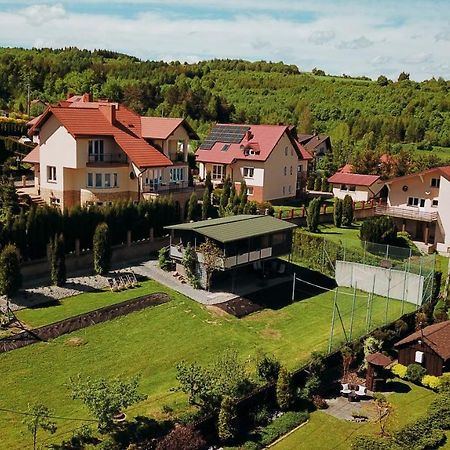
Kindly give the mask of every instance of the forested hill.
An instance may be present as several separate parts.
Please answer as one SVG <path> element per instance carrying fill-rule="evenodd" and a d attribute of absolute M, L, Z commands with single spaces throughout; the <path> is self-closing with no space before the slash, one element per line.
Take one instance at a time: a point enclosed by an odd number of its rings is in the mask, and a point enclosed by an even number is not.
<path fill-rule="evenodd" d="M 318 70 L 315 74 L 303 73 L 295 66 L 280 63 L 250 62 L 235 60 L 218 60 L 189 64 L 142 61 L 133 57 L 108 51 L 91 51 L 70 48 L 61 50 L 48 50 L 0 49 L 0 109 L 7 108 L 18 111 L 26 109 L 27 83 L 31 88 L 31 98 L 54 102 L 65 97 L 68 92 L 78 93 L 91 92 L 96 96 L 122 102 L 141 114 L 189 117 L 201 135 L 206 133 L 212 121 L 297 124 L 300 132 L 318 131 L 331 134 L 336 151 L 335 164 L 357 161 L 361 151 L 398 151 L 408 143 L 418 144 L 419 148 L 431 150 L 433 146 L 450 147 L 450 82 L 442 79 L 414 83 L 403 73 L 400 81 L 393 82 L 382 76 L 377 80 L 324 76 Z M 427 152 L 432 165 L 435 152 Z M 39 113 L 39 107 L 35 105 L 33 113 Z"/>

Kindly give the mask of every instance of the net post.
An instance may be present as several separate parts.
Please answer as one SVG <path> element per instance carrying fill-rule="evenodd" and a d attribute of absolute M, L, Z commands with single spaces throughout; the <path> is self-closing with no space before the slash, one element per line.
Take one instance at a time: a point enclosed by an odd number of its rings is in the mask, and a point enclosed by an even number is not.
<path fill-rule="evenodd" d="M 328 346 L 328 354 L 330 354 L 332 349 L 333 339 L 335 321 L 336 313 L 337 300 L 338 292 L 338 287 L 336 287 L 333 304 L 332 319 L 330 334 Z"/>
<path fill-rule="evenodd" d="M 349 341 L 353 340 L 352 339 L 353 327 L 354 319 L 354 315 L 356 299 L 356 292 L 357 288 L 356 287 L 356 282 L 354 287 L 353 294 L 352 304 L 351 317 L 350 326 L 349 337 Z"/>

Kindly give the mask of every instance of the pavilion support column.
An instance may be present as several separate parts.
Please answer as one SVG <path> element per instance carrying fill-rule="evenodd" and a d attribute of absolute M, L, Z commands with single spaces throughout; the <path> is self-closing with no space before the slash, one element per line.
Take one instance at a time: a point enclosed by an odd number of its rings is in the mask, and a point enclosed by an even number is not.
<path fill-rule="evenodd" d="M 425 226 L 424 235 L 424 240 L 425 244 L 429 245 L 428 244 L 429 238 L 429 223 L 427 222 Z"/>
<path fill-rule="evenodd" d="M 402 224 L 402 232 L 405 232 L 406 230 L 406 219 L 403 219 Z"/>
<path fill-rule="evenodd" d="M 188 152 L 189 154 L 188 143 L 189 142 L 188 140 L 184 140 L 183 143 L 183 156 L 184 162 L 188 162 Z"/>

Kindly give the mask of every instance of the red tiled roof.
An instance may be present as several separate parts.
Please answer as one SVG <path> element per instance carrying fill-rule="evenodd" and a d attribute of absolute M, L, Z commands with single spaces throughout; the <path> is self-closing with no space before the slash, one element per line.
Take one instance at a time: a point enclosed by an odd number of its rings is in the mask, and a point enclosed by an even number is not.
<path fill-rule="evenodd" d="M 144 138 L 161 139 L 165 140 L 183 123 L 183 119 L 179 118 L 146 117 L 141 117 L 142 135 Z"/>
<path fill-rule="evenodd" d="M 352 164 L 345 164 L 339 171 L 339 173 L 353 173 L 354 168 Z"/>
<path fill-rule="evenodd" d="M 418 340 L 422 340 L 440 356 L 445 361 L 450 359 L 450 320 L 443 322 L 437 323 L 426 327 L 408 336 L 395 344 L 395 348 L 403 345 L 414 342 Z"/>
<path fill-rule="evenodd" d="M 328 177 L 328 182 L 334 184 L 344 184 L 360 186 L 370 186 L 380 179 L 380 176 L 376 175 L 367 175 L 348 173 L 342 173 L 338 172 L 333 175 L 329 178 Z"/>
<path fill-rule="evenodd" d="M 29 153 L 23 158 L 22 162 L 31 163 L 39 163 L 40 161 L 39 156 L 40 158 L 40 148 L 38 144 L 37 146 L 32 149 L 30 153 Z"/>
<path fill-rule="evenodd" d="M 42 115 L 42 114 L 32 119 L 28 122 L 26 123 L 27 127 L 31 127 L 35 125 L 40 119 Z"/>
<path fill-rule="evenodd" d="M 313 155 L 298 141 L 296 139 L 296 144 L 299 151 L 303 160 L 310 160 L 314 159 Z"/>
<path fill-rule="evenodd" d="M 196 152 L 197 161 L 205 163 L 214 163 L 229 164 L 236 160 L 265 161 L 269 156 L 285 132 L 287 133 L 289 138 L 293 144 L 300 157 L 301 156 L 299 147 L 289 133 L 289 127 L 282 125 L 247 125 L 250 129 L 250 141 L 247 133 L 239 143 L 216 142 L 209 150 L 200 148 Z M 255 150 L 255 154 L 245 154 L 242 146 Z M 227 151 L 222 151 L 225 144 L 229 144 Z M 238 126 L 242 127 L 244 125 L 230 124 L 225 124 L 228 126 Z"/>
<path fill-rule="evenodd" d="M 391 179 L 385 182 L 389 183 L 405 180 L 413 177 L 426 175 L 435 173 L 438 175 L 442 176 L 448 180 L 450 181 L 450 166 L 440 166 L 442 167 L 437 167 L 425 170 L 425 171 L 409 174 L 404 176 Z"/>
<path fill-rule="evenodd" d="M 169 166 L 173 163 L 165 156 L 141 137 L 141 121 L 139 116 L 122 105 L 104 102 L 85 102 L 77 100 L 60 102 L 58 106 L 50 106 L 30 130 L 31 134 L 53 114 L 73 137 L 87 136 L 111 136 L 127 155 L 133 163 L 139 167 L 154 167 Z M 111 122 L 108 118 L 108 113 L 112 108 L 115 113 L 115 119 Z"/>

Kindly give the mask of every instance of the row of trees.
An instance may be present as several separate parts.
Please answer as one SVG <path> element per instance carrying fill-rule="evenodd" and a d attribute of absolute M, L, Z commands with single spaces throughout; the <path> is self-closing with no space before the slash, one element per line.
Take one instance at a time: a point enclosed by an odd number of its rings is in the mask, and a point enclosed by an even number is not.
<path fill-rule="evenodd" d="M 9 298 L 15 295 L 22 285 L 22 280 L 18 250 L 14 245 L 8 244 L 0 253 L 0 295 L 4 295 Z M 111 263 L 111 258 L 112 254 L 109 228 L 106 223 L 100 223 L 96 228 L 94 235 L 93 242 L 94 269 L 95 273 L 103 275 L 108 273 Z M 65 240 L 63 234 L 55 234 L 48 243 L 48 253 L 50 268 L 50 277 L 53 285 L 58 286 L 64 285 L 67 277 L 66 272 L 65 253 Z"/>
<path fill-rule="evenodd" d="M 47 253 L 47 245 L 54 235 L 64 234 L 66 252 L 73 252 L 75 248 L 75 241 L 79 238 L 81 249 L 92 249 L 94 232 L 98 224 L 104 222 L 109 226 L 111 246 L 126 242 L 128 230 L 132 232 L 133 239 L 138 240 L 148 238 L 152 227 L 156 236 L 163 234 L 163 227 L 177 222 L 179 215 L 179 207 L 171 197 L 164 197 L 149 201 L 142 201 L 137 204 L 130 202 L 117 202 L 109 206 L 97 207 L 93 206 L 87 207 L 77 206 L 69 210 L 60 211 L 49 206 L 25 208 L 19 209 L 17 200 L 10 202 L 1 200 L 12 196 L 8 194 L 1 195 L 2 191 L 16 195 L 12 184 L 5 184 L 0 194 L 0 243 L 2 247 L 10 243 L 16 245 L 23 259 L 30 260 L 46 257 Z"/>
<path fill-rule="evenodd" d="M 338 198 L 334 199 L 333 219 L 335 227 L 349 227 L 352 225 L 354 218 L 354 205 L 351 196 L 346 195 L 343 200 Z M 307 227 L 310 232 L 317 232 L 320 221 L 320 209 L 322 205 L 322 199 L 318 197 L 310 200 L 307 210 Z"/>

